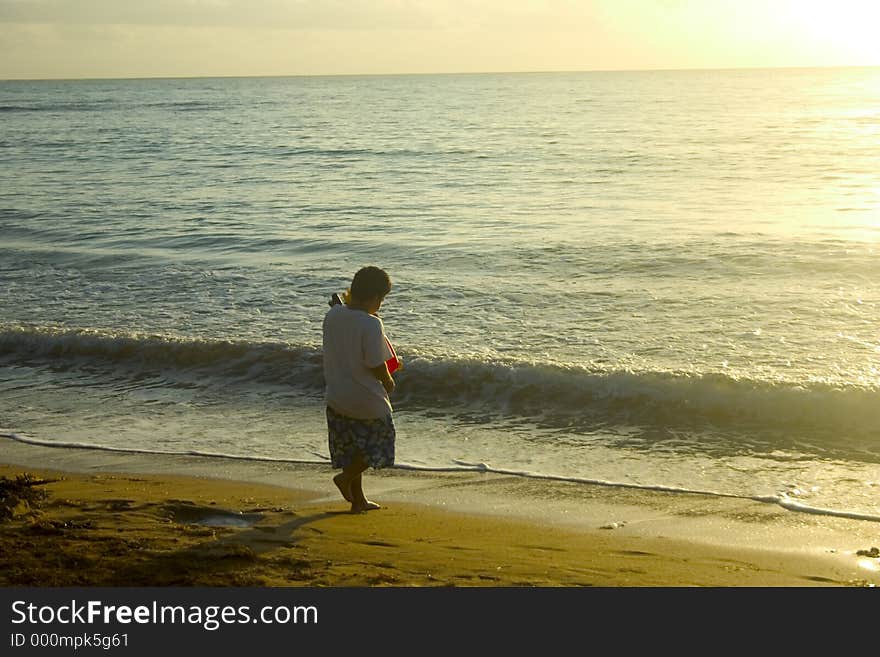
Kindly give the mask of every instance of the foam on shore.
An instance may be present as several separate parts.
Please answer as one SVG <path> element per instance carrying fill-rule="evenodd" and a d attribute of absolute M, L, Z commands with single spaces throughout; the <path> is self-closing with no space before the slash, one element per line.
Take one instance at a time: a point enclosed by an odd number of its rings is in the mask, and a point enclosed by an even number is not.
<path fill-rule="evenodd" d="M 426 472 L 395 468 L 368 472 L 364 486 L 370 496 L 388 506 L 413 504 L 451 512 L 521 521 L 584 532 L 612 530 L 622 536 L 669 539 L 726 549 L 743 549 L 812 556 L 842 561 L 852 568 L 859 560 L 856 553 L 876 543 L 876 524 L 845 517 L 789 512 L 781 507 L 749 499 L 707 495 L 696 492 L 616 487 L 561 480 L 535 479 L 487 471 Z M 34 468 L 84 474 L 113 473 L 183 476 L 279 486 L 300 491 L 311 505 L 340 511 L 346 507 L 330 482 L 331 470 L 327 465 L 223 458 L 178 454 L 134 453 L 51 447 L 6 439 L 0 462 L 25 469 Z"/>
<path fill-rule="evenodd" d="M 437 467 L 400 463 L 393 465 L 392 470 L 410 471 L 426 473 L 487 473 L 528 479 L 643 491 L 702 496 L 712 498 L 728 498 L 754 501 L 764 504 L 775 505 L 792 512 L 831 516 L 869 522 L 880 522 L 880 515 L 837 509 L 832 509 L 809 505 L 794 499 L 784 492 L 773 495 L 740 495 L 711 490 L 651 484 L 642 484 L 581 477 L 567 477 L 528 471 L 493 467 L 485 463 L 471 463 L 457 461 L 454 467 Z M 268 457 L 253 457 L 198 451 L 181 452 L 100 446 L 71 442 L 44 441 L 7 431 L 0 431 L 0 437 L 24 444 L 62 449 L 90 450 L 151 456 L 187 456 L 228 461 L 237 461 L 249 463 L 276 463 L 291 466 L 328 466 L 327 459 L 279 459 Z"/>

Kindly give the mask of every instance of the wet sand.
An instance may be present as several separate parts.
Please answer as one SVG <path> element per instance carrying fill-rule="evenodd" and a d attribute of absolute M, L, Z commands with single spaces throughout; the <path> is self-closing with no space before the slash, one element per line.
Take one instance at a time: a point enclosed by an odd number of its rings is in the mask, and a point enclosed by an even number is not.
<path fill-rule="evenodd" d="M 869 550 L 876 544 L 877 523 L 798 513 L 754 501 L 532 480 L 482 473 L 427 473 L 393 469 L 365 474 L 365 490 L 383 509 L 353 515 L 331 482 L 332 470 L 327 466 L 181 456 L 167 456 L 42 447 L 3 440 L 0 475 L 11 478 L 26 472 L 47 482 L 34 487 L 46 491 L 46 499 L 16 506 L 13 517 L 0 523 L 0 586 L 464 586 L 615 587 L 870 586 L 880 582 L 880 559 Z"/>

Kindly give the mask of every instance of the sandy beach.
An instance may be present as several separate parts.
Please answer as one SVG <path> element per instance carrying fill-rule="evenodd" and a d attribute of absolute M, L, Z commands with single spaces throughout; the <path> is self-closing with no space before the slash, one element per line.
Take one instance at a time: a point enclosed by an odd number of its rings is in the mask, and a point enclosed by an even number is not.
<path fill-rule="evenodd" d="M 4 441 L 0 475 L 10 480 L 27 473 L 46 494 L 43 500 L 7 505 L 9 517 L 0 524 L 0 586 L 338 586 L 644 587 L 871 586 L 880 581 L 880 560 L 871 553 L 874 523 L 794 512 L 758 502 L 505 477 L 483 473 L 426 473 L 393 469 L 369 473 L 364 484 L 383 509 L 354 515 L 332 489 L 330 468 L 298 464 L 51 448 Z"/>

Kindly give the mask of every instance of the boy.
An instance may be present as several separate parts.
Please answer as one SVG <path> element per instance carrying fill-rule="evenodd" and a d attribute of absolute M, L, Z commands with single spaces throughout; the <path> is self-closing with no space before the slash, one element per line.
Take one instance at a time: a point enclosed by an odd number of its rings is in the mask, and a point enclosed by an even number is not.
<path fill-rule="evenodd" d="M 344 498 L 351 503 L 351 512 L 362 512 L 380 508 L 378 504 L 367 499 L 362 488 L 362 473 L 369 467 L 378 468 L 394 465 L 395 432 L 389 396 L 396 386 L 385 362 L 393 355 L 385 338 L 383 322 L 376 314 L 392 286 L 388 274 L 375 266 L 361 268 L 354 276 L 346 303 L 332 306 L 325 316 L 323 324 L 323 357 L 329 445 L 332 466 L 343 470 L 332 479 Z"/>

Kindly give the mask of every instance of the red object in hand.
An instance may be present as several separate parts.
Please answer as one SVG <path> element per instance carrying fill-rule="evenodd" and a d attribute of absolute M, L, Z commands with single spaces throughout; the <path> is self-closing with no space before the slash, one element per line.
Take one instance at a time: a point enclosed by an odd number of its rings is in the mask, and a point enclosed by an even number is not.
<path fill-rule="evenodd" d="M 393 373 L 400 368 L 401 364 L 392 345 L 386 336 L 386 343 L 392 355 L 386 362 L 389 373 Z"/>

